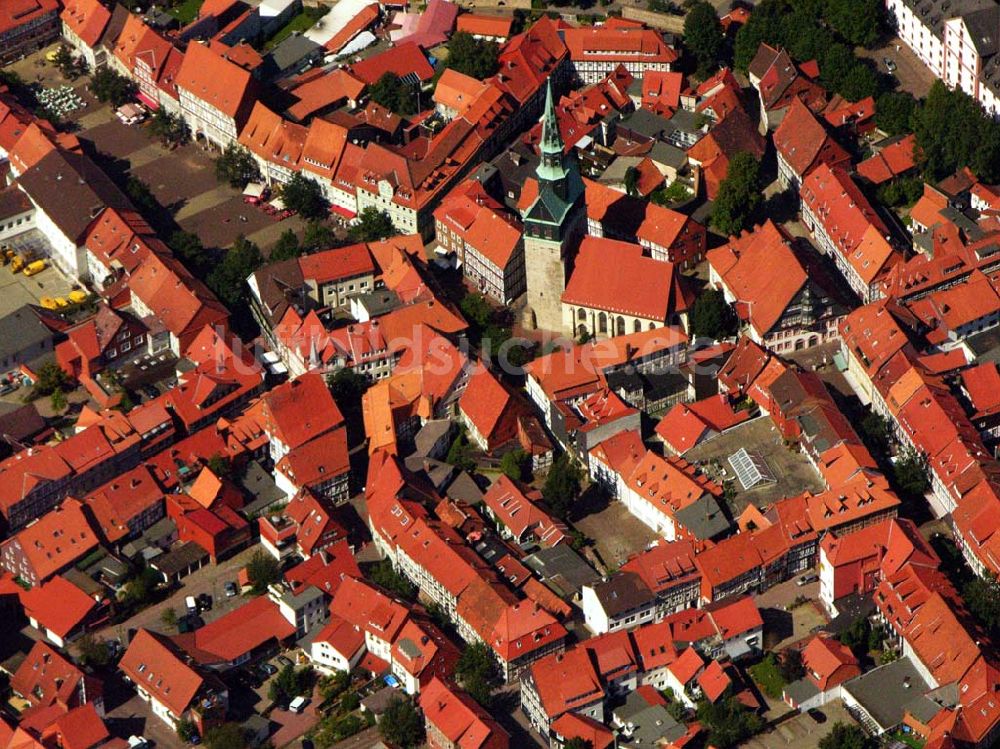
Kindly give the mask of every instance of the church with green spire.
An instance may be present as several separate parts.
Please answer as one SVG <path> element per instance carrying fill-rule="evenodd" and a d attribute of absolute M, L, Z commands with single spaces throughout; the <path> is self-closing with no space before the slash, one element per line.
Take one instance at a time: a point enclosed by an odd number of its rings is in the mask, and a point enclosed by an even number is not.
<path fill-rule="evenodd" d="M 563 331 L 561 299 L 572 264 L 572 255 L 582 233 L 585 218 L 584 203 L 584 187 L 575 158 L 564 153 L 564 144 L 559 131 L 551 80 L 548 85 L 542 121 L 540 148 L 541 161 L 536 171 L 537 194 L 532 202 L 523 212 L 525 265 L 527 289 L 527 303 L 525 324 L 529 327 L 553 331 Z"/>

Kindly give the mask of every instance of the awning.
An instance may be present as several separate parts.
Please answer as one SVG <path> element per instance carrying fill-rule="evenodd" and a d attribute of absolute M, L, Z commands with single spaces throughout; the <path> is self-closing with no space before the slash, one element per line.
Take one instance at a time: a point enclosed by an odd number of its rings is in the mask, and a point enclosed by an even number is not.
<path fill-rule="evenodd" d="M 331 213 L 334 213 L 348 219 L 352 219 L 356 218 L 357 214 L 344 207 L 340 206 L 336 204 L 331 204 L 330 209 Z"/>
<path fill-rule="evenodd" d="M 270 201 L 270 205 L 277 210 L 285 210 L 285 204 L 280 196 L 276 197 Z"/>
<path fill-rule="evenodd" d="M 263 184 L 254 182 L 248 183 L 243 192 L 243 196 L 254 198 L 260 198 L 262 195 L 265 189 Z"/>
<path fill-rule="evenodd" d="M 159 103 L 141 91 L 138 91 L 136 97 L 139 101 L 147 106 L 154 111 L 159 109 Z"/>

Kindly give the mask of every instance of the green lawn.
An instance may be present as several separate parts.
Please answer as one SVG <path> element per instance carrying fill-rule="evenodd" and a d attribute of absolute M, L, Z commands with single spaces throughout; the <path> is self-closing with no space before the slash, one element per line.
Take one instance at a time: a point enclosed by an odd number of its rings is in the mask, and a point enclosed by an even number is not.
<path fill-rule="evenodd" d="M 182 25 L 186 25 L 195 19 L 204 0 L 184 0 L 180 4 L 168 10 L 170 15 L 174 16 Z"/>
<path fill-rule="evenodd" d="M 772 657 L 767 657 L 759 663 L 747 669 L 754 680 L 766 695 L 775 699 L 780 699 L 785 682 L 778 670 L 776 663 Z"/>
<path fill-rule="evenodd" d="M 905 744 L 913 749 L 923 749 L 925 742 L 915 735 L 911 733 L 905 733 L 900 730 L 898 730 L 892 734 L 892 738 L 897 740 Z"/>
<path fill-rule="evenodd" d="M 301 13 L 295 16 L 270 39 L 265 46 L 266 49 L 271 49 L 288 37 L 295 31 L 304 32 L 313 26 L 317 20 L 323 17 L 330 9 L 325 6 L 319 7 L 304 7 Z"/>

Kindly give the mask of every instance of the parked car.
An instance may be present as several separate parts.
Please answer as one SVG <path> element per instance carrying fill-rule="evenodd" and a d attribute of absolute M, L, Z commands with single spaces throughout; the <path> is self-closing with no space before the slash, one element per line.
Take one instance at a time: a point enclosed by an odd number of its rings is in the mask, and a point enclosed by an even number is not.
<path fill-rule="evenodd" d="M 185 601 L 186 610 L 189 614 L 198 612 L 198 606 L 196 598 L 193 596 L 186 596 Z"/>
<path fill-rule="evenodd" d="M 819 579 L 818 575 L 813 573 L 809 573 L 800 577 L 797 581 L 797 585 L 802 586 L 818 581 Z"/>
<path fill-rule="evenodd" d="M 227 598 L 235 597 L 238 593 L 237 587 L 235 583 L 231 581 L 224 583 L 224 591 Z"/>
<path fill-rule="evenodd" d="M 294 666 L 293 661 L 285 656 L 279 655 L 275 660 L 280 666 L 285 667 L 290 667 Z"/>
<path fill-rule="evenodd" d="M 308 698 L 302 696 L 298 696 L 291 701 L 288 708 L 290 712 L 297 714 L 303 712 L 302 711 L 309 702 Z"/>
<path fill-rule="evenodd" d="M 265 677 L 273 675 L 278 673 L 278 668 L 272 664 L 268 663 L 262 663 L 258 668 L 266 675 Z"/>
<path fill-rule="evenodd" d="M 132 735 L 128 737 L 128 742 L 130 749 L 145 749 L 149 746 L 149 742 L 144 736 L 138 735 Z"/>
<path fill-rule="evenodd" d="M 197 602 L 199 611 L 207 611 L 212 609 L 213 603 L 213 599 L 211 595 L 206 593 L 202 593 L 197 598 Z"/>
<path fill-rule="evenodd" d="M 895 62 L 886 56 L 883 61 L 886 67 L 889 72 L 895 72 L 897 67 Z"/>

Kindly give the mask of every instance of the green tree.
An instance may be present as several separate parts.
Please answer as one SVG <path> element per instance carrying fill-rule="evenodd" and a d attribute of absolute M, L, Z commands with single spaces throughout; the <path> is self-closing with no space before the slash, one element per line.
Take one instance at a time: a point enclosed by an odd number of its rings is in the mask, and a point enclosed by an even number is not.
<path fill-rule="evenodd" d="M 888 91 L 881 94 L 876 101 L 876 111 L 875 120 L 877 127 L 891 136 L 912 132 L 911 120 L 918 106 L 918 102 L 910 93 L 902 91 Z"/>
<path fill-rule="evenodd" d="M 150 567 L 143 567 L 125 584 L 122 599 L 126 605 L 137 608 L 146 605 L 152 601 L 154 594 L 162 579 L 159 573 Z"/>
<path fill-rule="evenodd" d="M 362 210 L 358 216 L 355 223 L 350 227 L 350 236 L 354 242 L 373 242 L 385 239 L 397 233 L 389 214 L 374 207 L 370 206 Z"/>
<path fill-rule="evenodd" d="M 417 588 L 403 575 L 394 568 L 390 560 L 384 559 L 376 563 L 372 568 L 369 574 L 370 579 L 376 584 L 394 594 L 399 598 L 409 601 L 415 601 L 417 594 Z"/>
<path fill-rule="evenodd" d="M 311 668 L 297 669 L 292 665 L 285 665 L 269 685 L 269 698 L 274 702 L 286 705 L 297 696 L 307 696 L 311 693 L 313 684 L 313 674 Z"/>
<path fill-rule="evenodd" d="M 336 403 L 345 417 L 356 417 L 361 414 L 362 398 L 370 385 L 368 378 L 350 369 L 344 368 L 327 377 L 327 384 Z"/>
<path fill-rule="evenodd" d="M 49 396 L 58 391 L 63 392 L 70 389 L 71 381 L 68 374 L 52 360 L 48 360 L 38 369 L 37 378 L 33 386 L 33 393 L 34 397 Z"/>
<path fill-rule="evenodd" d="M 277 583 L 281 580 L 281 570 L 280 563 L 273 556 L 259 549 L 253 554 L 246 567 L 248 577 L 253 589 L 253 594 L 260 594 L 265 592 L 269 585 Z"/>
<path fill-rule="evenodd" d="M 168 244 L 176 257 L 195 275 L 202 275 L 208 264 L 208 256 L 202 243 L 197 234 L 178 230 L 171 235 Z"/>
<path fill-rule="evenodd" d="M 730 305 L 726 302 L 723 292 L 708 287 L 696 299 L 690 315 L 690 325 L 692 334 L 696 337 L 703 337 L 715 340 L 719 340 L 735 334 L 738 329 L 738 320 Z"/>
<path fill-rule="evenodd" d="M 473 448 L 469 441 L 467 436 L 464 431 L 456 435 L 450 447 L 447 455 L 444 461 L 450 464 L 461 470 L 472 471 L 476 468 L 476 462 L 473 456 Z"/>
<path fill-rule="evenodd" d="M 879 186 L 876 193 L 879 201 L 891 207 L 911 206 L 919 200 L 923 193 L 924 185 L 923 180 L 918 177 L 901 177 Z"/>
<path fill-rule="evenodd" d="M 531 456 L 525 451 L 519 448 L 506 453 L 501 457 L 500 470 L 509 478 L 516 481 L 521 481 L 526 479 L 530 473 L 531 465 Z"/>
<path fill-rule="evenodd" d="M 542 494 L 546 504 L 556 516 L 565 519 L 570 513 L 572 506 L 580 495 L 582 474 L 580 469 L 566 453 L 561 453 L 553 462 L 542 488 Z"/>
<path fill-rule="evenodd" d="M 722 27 L 714 7 L 704 0 L 696 0 L 689 8 L 684 23 L 684 46 L 693 56 L 697 62 L 699 75 L 703 76 L 713 71 L 719 64 L 725 41 Z"/>
<path fill-rule="evenodd" d="M 386 72 L 368 89 L 371 100 L 395 113 L 402 115 L 413 115 L 417 110 L 418 92 L 416 88 L 406 84 L 395 74 L 391 72 Z"/>
<path fill-rule="evenodd" d="M 779 672 L 786 683 L 793 682 L 804 677 L 805 673 L 801 651 L 793 647 L 785 650 L 782 654 L 778 664 L 778 668 Z"/>
<path fill-rule="evenodd" d="M 308 220 L 318 220 L 327 216 L 329 207 L 319 184 L 314 180 L 297 171 L 283 187 L 281 193 L 283 202 L 287 208 L 296 212 Z"/>
<path fill-rule="evenodd" d="M 563 743 L 563 749 L 593 749 L 593 742 L 579 736 L 570 737 L 566 742 Z"/>
<path fill-rule="evenodd" d="M 855 46 L 872 47 L 880 36 L 884 10 L 881 0 L 826 0 L 825 20 L 848 43 Z"/>
<path fill-rule="evenodd" d="M 57 50 L 52 62 L 64 77 L 71 80 L 75 80 L 79 74 L 79 69 L 76 62 L 73 57 L 70 50 L 65 44 L 61 44 Z"/>
<path fill-rule="evenodd" d="M 871 626 L 869 620 L 863 616 L 858 616 L 849 627 L 840 634 L 839 638 L 842 644 L 849 648 L 858 656 L 864 655 L 867 651 L 871 632 Z"/>
<path fill-rule="evenodd" d="M 740 744 L 763 729 L 763 719 L 751 711 L 733 696 L 729 695 L 714 704 L 704 700 L 697 706 L 697 718 L 709 731 L 709 742 L 719 749 L 726 749 Z"/>
<path fill-rule="evenodd" d="M 735 235 L 749 226 L 763 200 L 760 176 L 760 164 L 750 153 L 740 152 L 733 157 L 729 164 L 726 178 L 719 187 L 710 220 L 712 225 L 720 232 L 726 235 Z"/>
<path fill-rule="evenodd" d="M 445 66 L 468 76 L 481 80 L 491 77 L 496 73 L 499 67 L 499 45 L 491 41 L 477 39 L 467 32 L 460 31 L 453 34 L 448 44 L 448 55 Z"/>
<path fill-rule="evenodd" d="M 197 727 L 193 721 L 183 718 L 176 723 L 176 732 L 178 736 L 183 742 L 188 743 L 197 735 Z"/>
<path fill-rule="evenodd" d="M 86 666 L 103 667 L 109 664 L 111 660 L 107 644 L 104 640 L 98 640 L 91 633 L 86 633 L 77 641 L 78 657 L 80 664 Z"/>
<path fill-rule="evenodd" d="M 158 138 L 165 145 L 182 145 L 190 139 L 190 132 L 184 120 L 177 114 L 172 113 L 162 107 L 154 112 L 149 124 L 149 133 Z"/>
<path fill-rule="evenodd" d="M 635 197 L 638 193 L 638 186 L 640 174 L 637 168 L 633 166 L 631 166 L 626 169 L 623 179 L 623 183 L 627 195 Z"/>
<path fill-rule="evenodd" d="M 481 705 L 487 708 L 491 705 L 494 692 L 500 684 L 499 673 L 496 664 L 488 647 L 483 642 L 478 642 L 464 649 L 455 667 L 455 674 L 461 686 Z"/>
<path fill-rule="evenodd" d="M 208 749 L 245 749 L 247 745 L 247 739 L 243 727 L 231 721 L 215 727 L 206 731 L 204 738 L 204 746 Z"/>
<path fill-rule="evenodd" d="M 421 745 L 424 739 L 425 732 L 423 719 L 413 704 L 408 700 L 400 697 L 393 700 L 387 707 L 378 724 L 381 736 L 387 743 L 407 749 Z"/>
<path fill-rule="evenodd" d="M 178 624 L 178 617 L 175 609 L 168 607 L 163 610 L 160 619 L 161 623 L 168 627 L 176 627 Z"/>
<path fill-rule="evenodd" d="M 150 216 L 160 207 L 148 185 L 140 179 L 130 174 L 125 181 L 125 192 L 135 207 L 145 216 Z"/>
<path fill-rule="evenodd" d="M 941 81 L 935 80 L 922 105 L 916 108 L 911 118 L 916 139 L 917 151 L 926 179 L 936 181 L 951 174 L 961 167 L 968 166 L 983 181 L 990 184 L 1000 181 L 1000 125 L 985 113 L 977 102 L 959 89 L 949 90 Z"/>
<path fill-rule="evenodd" d="M 344 244 L 339 241 L 334 232 L 329 226 L 324 223 L 314 221 L 308 223 L 303 233 L 301 245 L 303 254 L 315 251 L 335 248 Z"/>
<path fill-rule="evenodd" d="M 232 472 L 232 464 L 229 459 L 216 452 L 209 459 L 206 463 L 206 467 L 218 478 L 227 478 L 231 476 Z"/>
<path fill-rule="evenodd" d="M 53 411 L 60 414 L 67 406 L 67 401 L 64 391 L 56 389 L 58 390 L 53 391 L 50 397 L 50 405 Z"/>
<path fill-rule="evenodd" d="M 897 488 L 904 497 L 910 499 L 918 499 L 923 497 L 930 488 L 926 458 L 912 448 L 907 447 L 901 454 L 897 456 L 892 471 Z"/>
<path fill-rule="evenodd" d="M 1000 584 L 995 576 L 989 575 L 985 577 L 973 577 L 962 587 L 962 597 L 970 611 L 983 626 L 995 632 L 1000 630 Z"/>
<path fill-rule="evenodd" d="M 874 749 L 878 746 L 878 742 L 871 738 L 860 726 L 838 722 L 832 727 L 830 733 L 820 739 L 818 743 L 819 749 Z"/>
<path fill-rule="evenodd" d="M 263 265 L 263 257 L 258 246 L 240 235 L 219 263 L 212 269 L 207 278 L 207 284 L 223 303 L 232 309 L 244 304 L 247 293 L 246 279 Z"/>
<path fill-rule="evenodd" d="M 119 107 L 135 98 L 137 89 L 133 81 L 129 78 L 119 74 L 108 65 L 96 71 L 91 79 L 90 88 L 98 100 L 102 102 L 108 102 L 114 107 Z"/>
<path fill-rule="evenodd" d="M 250 182 L 259 180 L 261 176 L 256 160 L 248 150 L 235 142 L 231 142 L 215 160 L 215 170 L 218 181 L 228 183 L 231 187 L 242 189 Z"/>
<path fill-rule="evenodd" d="M 298 238 L 293 230 L 287 228 L 280 236 L 268 255 L 269 262 L 278 262 L 299 257 L 302 253 L 302 248 Z"/>

